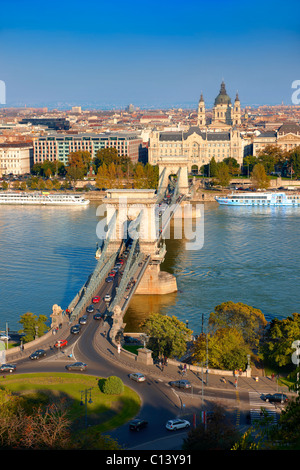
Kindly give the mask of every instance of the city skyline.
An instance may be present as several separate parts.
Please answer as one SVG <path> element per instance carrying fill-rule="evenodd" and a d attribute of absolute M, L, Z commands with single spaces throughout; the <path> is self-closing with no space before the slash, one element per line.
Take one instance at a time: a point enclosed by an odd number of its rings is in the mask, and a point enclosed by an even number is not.
<path fill-rule="evenodd" d="M 283 7 L 278 1 L 261 3 L 241 4 L 235 0 L 206 2 L 189 0 L 183 5 L 177 1 L 166 1 L 161 4 L 156 0 L 141 4 L 133 0 L 124 4 L 118 0 L 111 4 L 87 0 L 84 7 L 77 1 L 54 2 L 41 8 L 39 3 L 34 0 L 25 3 L 19 0 L 14 0 L 0 6 L 4 20 L 0 32 L 0 78 L 6 85 L 6 106 L 32 106 L 65 107 L 79 105 L 83 107 L 105 108 L 124 107 L 130 103 L 142 108 L 169 107 L 195 107 L 202 91 L 207 106 L 212 105 L 223 79 L 229 95 L 233 100 L 238 90 L 242 105 L 285 104 L 292 105 L 292 83 L 300 78 L 299 52 L 300 38 L 299 19 L 297 15 L 297 2 L 289 0 Z"/>

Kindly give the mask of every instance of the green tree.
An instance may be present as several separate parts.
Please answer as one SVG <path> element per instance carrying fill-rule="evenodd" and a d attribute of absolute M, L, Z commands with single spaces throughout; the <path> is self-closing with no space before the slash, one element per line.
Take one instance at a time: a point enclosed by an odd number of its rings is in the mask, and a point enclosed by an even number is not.
<path fill-rule="evenodd" d="M 216 161 L 214 157 L 212 157 L 210 161 L 209 168 L 209 176 L 212 177 L 216 177 L 217 175 L 217 166 L 218 168 Z"/>
<path fill-rule="evenodd" d="M 7 190 L 9 186 L 7 182 L 6 181 L 2 181 L 1 186 L 3 190 Z"/>
<path fill-rule="evenodd" d="M 224 370 L 244 369 L 247 363 L 247 356 L 250 352 L 249 346 L 247 346 L 241 333 L 236 328 L 219 328 L 214 334 L 200 335 L 193 346 L 192 359 L 193 364 L 205 364 L 208 357 L 209 367 Z"/>
<path fill-rule="evenodd" d="M 110 188 L 110 183 L 108 169 L 106 165 L 107 164 L 102 164 L 98 169 L 97 174 L 95 180 L 96 187 L 100 189 L 106 189 Z"/>
<path fill-rule="evenodd" d="M 251 174 L 251 178 L 253 186 L 257 189 L 266 189 L 269 187 L 270 183 L 270 179 L 268 175 L 266 173 L 264 165 L 261 163 L 257 163 L 254 167 L 252 172 Z"/>
<path fill-rule="evenodd" d="M 147 180 L 147 188 L 154 189 L 156 189 L 158 186 L 159 174 L 159 168 L 156 164 L 156 166 L 151 165 L 148 163 L 147 162 L 144 168 L 144 172 Z"/>
<path fill-rule="evenodd" d="M 210 416 L 210 418 L 206 425 L 201 423 L 196 428 L 192 428 L 188 433 L 186 438 L 184 438 L 182 450 L 187 451 L 208 451 L 206 450 L 230 451 L 239 438 L 239 432 L 226 414 L 224 408 L 218 405 L 215 405 Z"/>
<path fill-rule="evenodd" d="M 39 178 L 37 185 L 37 189 L 42 190 L 44 190 L 46 187 L 45 181 L 41 178 Z"/>
<path fill-rule="evenodd" d="M 265 360 L 272 364 L 282 367 L 292 364 L 292 354 L 296 351 L 292 347 L 292 343 L 300 338 L 300 315 L 296 313 L 291 314 L 293 315 L 281 320 L 276 318 L 271 321 L 265 337 L 264 344 L 262 349 Z"/>
<path fill-rule="evenodd" d="M 139 163 L 135 166 L 134 171 L 134 188 L 139 189 L 143 189 L 147 188 L 148 184 L 147 185 L 147 180 L 144 169 L 143 165 L 140 163 Z"/>
<path fill-rule="evenodd" d="M 42 337 L 49 328 L 45 325 L 48 320 L 45 315 L 41 315 L 37 316 L 30 312 L 27 312 L 21 316 L 19 322 L 22 326 L 22 329 L 18 332 L 24 334 L 23 341 L 26 343 L 32 341 L 37 337 Z"/>
<path fill-rule="evenodd" d="M 186 327 L 184 323 L 180 321 L 174 316 L 170 317 L 165 315 L 157 314 L 151 314 L 141 325 L 142 330 L 149 336 L 149 347 L 153 352 L 156 357 L 166 356 L 167 357 L 181 357 L 186 351 L 186 342 L 191 338 L 192 331 Z"/>
<path fill-rule="evenodd" d="M 277 449 L 300 450 L 300 400 L 299 395 L 293 399 L 289 400 L 287 406 L 281 411 L 279 421 L 279 425 L 273 428 L 271 432 L 270 441 L 277 444 L 273 444 L 273 448 Z"/>
<path fill-rule="evenodd" d="M 298 146 L 290 152 L 288 160 L 288 164 L 289 172 L 292 176 L 292 177 L 299 178 L 300 176 L 300 146 Z"/>
<path fill-rule="evenodd" d="M 215 307 L 215 311 L 210 314 L 209 320 L 209 324 L 212 329 L 216 330 L 220 328 L 235 328 L 243 337 L 246 343 L 252 348 L 257 347 L 261 339 L 267 325 L 267 322 L 263 314 L 259 309 L 252 307 L 240 302 L 235 303 L 231 301 L 227 301 Z"/>
<path fill-rule="evenodd" d="M 257 158 L 252 155 L 247 155 L 249 156 L 244 157 L 243 162 L 243 174 L 246 176 L 250 177 L 250 175 L 254 167 L 258 162 L 257 163 Z"/>
<path fill-rule="evenodd" d="M 41 176 L 42 174 L 42 163 L 34 163 L 31 169 L 31 174 L 38 176 Z"/>
<path fill-rule="evenodd" d="M 97 172 L 98 168 L 104 164 L 108 167 L 112 162 L 116 165 L 121 164 L 122 162 L 121 158 L 118 156 L 118 152 L 116 148 L 105 148 L 101 149 L 96 152 L 96 156 L 94 160 L 94 164 Z"/>
<path fill-rule="evenodd" d="M 77 181 L 83 178 L 87 173 L 90 167 L 91 161 L 91 154 L 87 151 L 78 151 L 74 152 L 70 152 L 68 160 L 68 165 L 66 169 L 67 178 L 71 181 L 74 187 L 75 187 Z"/>
<path fill-rule="evenodd" d="M 217 184 L 221 185 L 223 187 L 227 187 L 230 182 L 231 178 L 229 168 L 227 164 L 223 162 L 221 162 L 217 164 L 216 179 Z"/>
<path fill-rule="evenodd" d="M 231 157 L 228 157 L 223 160 L 223 161 L 228 167 L 229 173 L 232 177 L 233 176 L 239 175 L 240 171 L 240 166 L 235 158 Z"/>

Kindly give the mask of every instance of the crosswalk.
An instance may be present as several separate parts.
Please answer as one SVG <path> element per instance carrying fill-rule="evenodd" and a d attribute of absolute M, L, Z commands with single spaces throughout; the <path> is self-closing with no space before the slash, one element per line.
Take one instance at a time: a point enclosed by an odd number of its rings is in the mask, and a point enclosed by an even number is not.
<path fill-rule="evenodd" d="M 250 414 L 250 420 L 252 425 L 256 421 L 264 419 L 264 415 L 262 412 L 262 408 L 264 409 L 268 417 L 271 418 L 274 425 L 278 419 L 278 414 L 276 406 L 272 403 L 264 401 L 261 397 L 264 393 L 253 392 L 249 392 Z"/>

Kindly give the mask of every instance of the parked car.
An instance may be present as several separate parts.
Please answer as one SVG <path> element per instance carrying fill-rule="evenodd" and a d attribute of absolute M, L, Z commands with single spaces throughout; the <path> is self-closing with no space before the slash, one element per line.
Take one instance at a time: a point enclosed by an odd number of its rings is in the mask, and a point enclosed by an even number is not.
<path fill-rule="evenodd" d="M 83 325 L 87 323 L 87 315 L 82 315 L 84 316 L 80 317 L 79 322 L 80 325 Z"/>
<path fill-rule="evenodd" d="M 129 373 L 129 378 L 137 382 L 142 382 L 146 380 L 146 378 L 143 374 L 139 373 L 131 373 L 130 375 Z"/>
<path fill-rule="evenodd" d="M 95 296 L 92 300 L 93 303 L 98 303 L 100 300 L 100 296 Z"/>
<path fill-rule="evenodd" d="M 55 345 L 56 348 L 61 348 L 67 345 L 68 341 L 66 340 L 60 340 L 56 342 Z"/>
<path fill-rule="evenodd" d="M 189 428 L 190 426 L 190 422 L 186 420 L 182 419 L 172 419 L 174 420 L 169 420 L 166 424 L 166 429 L 173 431 L 179 429 L 185 428 Z"/>
<path fill-rule="evenodd" d="M 86 369 L 88 365 L 82 362 L 76 362 L 71 364 L 66 365 L 66 369 L 69 370 L 77 370 L 82 371 Z"/>
<path fill-rule="evenodd" d="M 72 326 L 70 330 L 70 333 L 73 334 L 79 334 L 81 329 L 81 326 L 79 324 L 75 324 L 77 325 Z"/>
<path fill-rule="evenodd" d="M 86 309 L 87 314 L 88 313 L 90 313 L 94 312 L 94 306 L 93 305 L 89 305 Z"/>
<path fill-rule="evenodd" d="M 2 364 L 0 367 L 0 371 L 1 373 L 5 372 L 9 372 L 11 373 L 16 370 L 16 366 L 15 365 L 7 364 Z"/>
<path fill-rule="evenodd" d="M 96 320 L 101 320 L 103 318 L 103 314 L 99 312 L 98 312 L 94 314 L 93 318 Z"/>
<path fill-rule="evenodd" d="M 129 424 L 129 429 L 133 431 L 140 431 L 138 430 L 142 429 L 148 425 L 148 422 L 146 420 L 140 419 L 133 419 Z"/>
<path fill-rule="evenodd" d="M 46 356 L 46 354 L 45 350 L 41 349 L 39 349 L 32 353 L 29 357 L 31 360 L 35 360 L 40 358 Z"/>
<path fill-rule="evenodd" d="M 262 397 L 266 402 L 278 402 L 283 403 L 288 401 L 288 397 L 285 394 L 281 393 L 277 393 L 273 394 L 267 394 Z"/>
<path fill-rule="evenodd" d="M 178 380 L 176 381 L 171 381 L 170 384 L 173 387 L 183 388 L 186 389 L 191 388 L 191 383 L 187 380 Z"/>

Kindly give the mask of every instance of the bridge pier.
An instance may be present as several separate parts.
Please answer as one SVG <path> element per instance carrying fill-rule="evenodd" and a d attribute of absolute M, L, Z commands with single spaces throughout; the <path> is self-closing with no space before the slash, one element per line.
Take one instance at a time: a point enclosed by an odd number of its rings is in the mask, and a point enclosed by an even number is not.
<path fill-rule="evenodd" d="M 152 264 L 148 265 L 142 278 L 134 294 L 147 295 L 162 295 L 172 293 L 177 291 L 177 284 L 175 276 L 169 273 L 160 270 L 160 264 Z"/>

